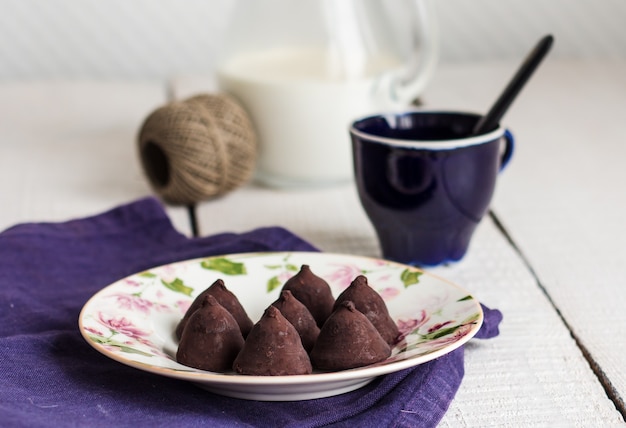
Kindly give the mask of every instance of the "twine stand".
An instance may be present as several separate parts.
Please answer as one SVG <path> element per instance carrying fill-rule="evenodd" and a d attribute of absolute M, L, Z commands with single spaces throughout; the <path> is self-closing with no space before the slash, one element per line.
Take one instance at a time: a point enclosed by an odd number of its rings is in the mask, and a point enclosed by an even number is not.
<path fill-rule="evenodd" d="M 218 197 L 244 184 L 251 178 L 256 160 L 257 150 L 256 137 L 252 123 L 246 111 L 230 95 L 219 93 L 217 94 L 201 94 L 182 101 L 172 102 L 155 110 L 145 120 L 138 135 L 138 148 L 140 161 L 145 174 L 153 190 L 168 204 L 192 206 L 196 203 Z"/>

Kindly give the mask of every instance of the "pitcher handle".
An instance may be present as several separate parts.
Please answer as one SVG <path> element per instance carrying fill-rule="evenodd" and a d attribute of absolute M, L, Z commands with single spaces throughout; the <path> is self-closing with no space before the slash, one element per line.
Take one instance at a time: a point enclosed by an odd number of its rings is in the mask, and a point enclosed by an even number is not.
<path fill-rule="evenodd" d="M 414 63 L 404 77 L 398 76 L 391 81 L 390 94 L 394 103 L 403 106 L 411 105 L 424 89 L 432 77 L 437 66 L 439 55 L 439 29 L 435 12 L 434 3 L 430 0 L 413 0 L 414 10 L 418 20 L 418 26 L 416 37 L 418 37 L 419 43 L 415 42 Z"/>

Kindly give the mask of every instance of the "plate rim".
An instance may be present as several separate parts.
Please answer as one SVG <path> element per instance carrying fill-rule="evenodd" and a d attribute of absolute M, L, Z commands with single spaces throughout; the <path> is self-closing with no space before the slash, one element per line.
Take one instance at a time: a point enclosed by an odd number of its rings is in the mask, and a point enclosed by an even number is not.
<path fill-rule="evenodd" d="M 452 281 L 418 267 L 405 264 L 382 258 L 344 253 L 294 250 L 295 251 L 270 251 L 227 253 L 201 257 L 196 257 L 153 266 L 121 278 L 105 286 L 92 295 L 84 304 L 79 314 L 78 321 L 79 330 L 84 340 L 94 349 L 110 359 L 130 367 L 154 374 L 198 383 L 216 385 L 281 386 L 335 382 L 373 378 L 418 366 L 455 351 L 473 338 L 480 329 L 484 320 L 484 311 L 478 299 L 468 290 Z M 444 282 L 470 296 L 476 307 L 478 317 L 469 330 L 463 337 L 439 349 L 429 353 L 396 361 L 388 364 L 379 363 L 347 370 L 315 373 L 303 375 L 268 376 L 239 375 L 232 373 L 220 373 L 191 368 L 183 370 L 159 366 L 125 358 L 118 352 L 111 351 L 90 338 L 84 324 L 89 306 L 112 287 L 143 272 L 168 266 L 196 263 L 200 261 L 214 258 L 258 256 L 275 256 L 288 254 L 310 255 L 314 257 L 344 257 L 367 260 L 373 262 L 382 261 L 389 265 L 407 268 Z"/>

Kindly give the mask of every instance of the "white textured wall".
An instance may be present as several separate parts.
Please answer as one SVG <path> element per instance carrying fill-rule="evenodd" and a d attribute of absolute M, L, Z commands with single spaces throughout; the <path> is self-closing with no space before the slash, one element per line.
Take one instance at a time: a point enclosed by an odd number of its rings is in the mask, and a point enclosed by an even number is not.
<path fill-rule="evenodd" d="M 114 78 L 163 78 L 174 75 L 211 72 L 214 62 L 214 55 L 235 0 L 0 0 L 0 80 L 81 77 Z M 441 60 L 447 62 L 507 58 L 521 58 L 542 35 L 549 32 L 555 35 L 556 41 L 552 55 L 556 57 L 626 58 L 626 0 L 436 0 L 441 37 Z"/>
<path fill-rule="evenodd" d="M 15 78 L 46 78 L 83 77 L 126 78 L 165 77 L 173 74 L 203 72 L 212 68 L 214 51 L 223 30 L 232 1 L 228 0 L 0 0 L 0 80 Z"/>

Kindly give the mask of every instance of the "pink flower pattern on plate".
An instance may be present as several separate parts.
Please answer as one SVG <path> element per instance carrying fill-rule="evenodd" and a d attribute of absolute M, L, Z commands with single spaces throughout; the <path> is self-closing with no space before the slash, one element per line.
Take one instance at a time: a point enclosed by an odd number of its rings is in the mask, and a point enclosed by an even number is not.
<path fill-rule="evenodd" d="M 91 333 L 97 336 L 103 336 L 103 333 L 99 330 L 95 328 L 91 327 L 85 327 L 85 329 L 86 331 Z"/>
<path fill-rule="evenodd" d="M 284 283 L 292 277 L 293 277 L 295 273 L 294 272 L 285 270 L 277 275 L 277 280 L 284 284 Z"/>
<path fill-rule="evenodd" d="M 358 275 L 362 274 L 362 270 L 358 266 L 349 264 L 339 265 L 337 269 L 326 277 L 327 281 L 332 283 L 343 289 L 347 288 Z"/>
<path fill-rule="evenodd" d="M 176 300 L 175 305 L 182 314 L 185 314 L 191 305 L 192 304 L 192 300 L 186 299 L 188 300 Z"/>
<path fill-rule="evenodd" d="M 396 288 L 392 287 L 387 287 L 380 290 L 379 289 L 379 294 L 383 300 L 389 300 L 399 295 L 400 294 L 400 290 Z"/>
<path fill-rule="evenodd" d="M 429 327 L 428 332 L 429 334 L 442 329 L 442 328 L 454 323 L 454 320 L 449 320 L 444 322 L 435 324 L 433 326 Z"/>
<path fill-rule="evenodd" d="M 456 342 L 468 334 L 471 331 L 473 323 L 462 325 L 451 334 L 442 337 L 437 339 L 432 340 L 428 342 L 428 346 L 432 348 L 440 348 L 445 346 Z"/>
<path fill-rule="evenodd" d="M 143 284 L 139 281 L 135 280 L 131 278 L 127 278 L 123 280 L 125 284 L 131 287 L 139 287 Z"/>
<path fill-rule="evenodd" d="M 111 296 L 116 298 L 119 308 L 125 309 L 133 311 L 135 310 L 141 312 L 145 314 L 150 314 L 151 310 L 154 309 L 158 311 L 161 310 L 167 310 L 170 308 L 166 305 L 152 302 L 134 294 L 117 294 Z"/>
<path fill-rule="evenodd" d="M 103 325 L 111 330 L 115 332 L 137 340 L 143 339 L 144 337 L 150 334 L 136 327 L 131 321 L 124 317 L 108 317 L 101 312 L 98 312 L 98 321 Z"/>
<path fill-rule="evenodd" d="M 400 333 L 400 340 L 404 339 L 408 335 L 414 332 L 425 324 L 430 320 L 430 316 L 428 314 L 425 310 L 421 310 L 417 318 L 401 319 L 397 322 Z"/>

